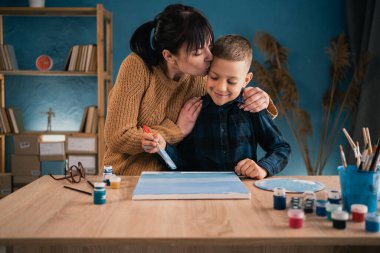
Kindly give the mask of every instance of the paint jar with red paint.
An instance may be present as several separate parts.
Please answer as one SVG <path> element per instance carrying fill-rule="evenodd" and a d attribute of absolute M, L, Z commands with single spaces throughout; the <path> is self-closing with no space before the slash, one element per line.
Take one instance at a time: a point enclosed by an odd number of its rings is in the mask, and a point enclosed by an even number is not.
<path fill-rule="evenodd" d="M 365 214 L 366 215 L 368 211 L 368 207 L 366 205 L 360 204 L 352 204 L 351 206 L 352 220 L 355 222 L 364 222 L 365 218 Z"/>
<path fill-rule="evenodd" d="M 302 228 L 305 216 L 304 213 L 304 211 L 300 209 L 288 209 L 289 225 L 292 228 Z"/>

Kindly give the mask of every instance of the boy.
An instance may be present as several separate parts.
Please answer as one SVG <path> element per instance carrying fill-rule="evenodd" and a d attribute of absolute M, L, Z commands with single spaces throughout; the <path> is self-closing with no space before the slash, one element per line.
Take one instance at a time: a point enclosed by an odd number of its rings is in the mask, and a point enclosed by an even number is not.
<path fill-rule="evenodd" d="M 191 133 L 176 147 L 166 142 L 161 135 L 143 134 L 142 144 L 145 151 L 151 153 L 157 152 L 157 143 L 164 148 L 177 166 L 179 170 L 208 171 L 234 171 L 239 175 L 260 179 L 276 174 L 282 170 L 287 164 L 291 151 L 289 144 L 285 141 L 266 110 L 255 113 L 246 112 L 238 108 L 237 104 L 243 103 L 242 90 L 252 80 L 252 74 L 249 70 L 252 59 L 252 49 L 248 40 L 238 35 L 228 35 L 218 39 L 212 49 L 213 58 L 206 84 L 207 95 L 203 97 L 202 107 L 193 129 Z M 257 143 L 267 152 L 264 158 L 257 160 Z"/>

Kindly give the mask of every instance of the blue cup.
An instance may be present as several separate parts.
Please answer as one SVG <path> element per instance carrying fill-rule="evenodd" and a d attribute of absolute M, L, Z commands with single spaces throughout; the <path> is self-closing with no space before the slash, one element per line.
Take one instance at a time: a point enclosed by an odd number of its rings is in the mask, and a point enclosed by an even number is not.
<path fill-rule="evenodd" d="M 380 171 L 372 172 L 374 171 L 358 171 L 357 167 L 352 165 L 348 165 L 346 171 L 342 165 L 337 168 L 339 173 L 343 205 L 344 210 L 351 212 L 350 208 L 352 204 L 362 204 L 368 206 L 368 212 L 377 212 L 378 194 L 380 178 Z"/>

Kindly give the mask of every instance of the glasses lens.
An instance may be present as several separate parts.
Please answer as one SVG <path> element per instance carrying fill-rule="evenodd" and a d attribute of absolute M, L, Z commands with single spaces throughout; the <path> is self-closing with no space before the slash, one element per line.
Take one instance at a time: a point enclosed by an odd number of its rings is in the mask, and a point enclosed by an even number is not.
<path fill-rule="evenodd" d="M 81 178 L 81 172 L 79 168 L 76 166 L 74 165 L 70 167 L 70 171 L 71 177 L 73 182 L 78 183 L 80 182 Z"/>

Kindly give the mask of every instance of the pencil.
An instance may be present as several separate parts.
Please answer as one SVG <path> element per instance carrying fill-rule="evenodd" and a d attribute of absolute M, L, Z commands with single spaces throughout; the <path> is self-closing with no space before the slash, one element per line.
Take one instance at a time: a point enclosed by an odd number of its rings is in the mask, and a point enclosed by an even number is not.
<path fill-rule="evenodd" d="M 87 182 L 93 189 L 94 187 L 94 185 L 91 181 L 87 180 Z"/>
<path fill-rule="evenodd" d="M 79 192 L 85 194 L 92 196 L 92 193 L 90 192 L 85 191 L 74 188 L 68 186 L 64 186 L 64 188 Z"/>
<path fill-rule="evenodd" d="M 342 145 L 338 146 L 340 147 L 340 153 L 342 161 L 342 164 L 344 168 L 344 170 L 346 170 L 347 166 L 345 155 L 343 150 Z"/>
<path fill-rule="evenodd" d="M 371 163 L 370 170 L 375 171 L 376 171 L 377 164 L 379 159 L 379 149 L 380 151 L 379 144 L 380 138 L 379 138 L 376 145 L 377 147 Z"/>
<path fill-rule="evenodd" d="M 368 126 L 366 129 L 367 138 L 369 146 L 369 154 L 372 154 L 373 152 L 371 141 L 369 130 Z"/>
<path fill-rule="evenodd" d="M 343 132 L 345 135 L 351 147 L 355 153 L 356 154 L 356 146 L 354 142 L 350 136 L 345 128 L 341 129 L 343 130 Z M 356 157 L 356 155 L 354 156 Z"/>

